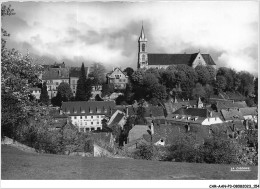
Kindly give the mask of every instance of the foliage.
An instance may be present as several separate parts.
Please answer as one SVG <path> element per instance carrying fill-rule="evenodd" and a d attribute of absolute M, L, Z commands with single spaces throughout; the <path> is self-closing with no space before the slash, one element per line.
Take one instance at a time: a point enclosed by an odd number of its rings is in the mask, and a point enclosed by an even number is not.
<path fill-rule="evenodd" d="M 41 90 L 40 100 L 43 104 L 48 105 L 49 101 L 48 91 L 47 90 L 46 82 L 44 82 Z"/>
<path fill-rule="evenodd" d="M 102 87 L 102 96 L 101 94 L 102 97 L 111 95 L 114 91 L 114 85 L 112 84 L 103 84 Z"/>
<path fill-rule="evenodd" d="M 105 82 L 105 78 L 106 70 L 103 64 L 99 63 L 94 63 L 91 68 L 93 70 L 89 73 L 89 77 L 93 79 L 93 85 L 101 85 Z"/>
<path fill-rule="evenodd" d="M 251 97 L 247 97 L 245 101 L 248 107 L 251 107 L 255 106 L 254 99 Z"/>
<path fill-rule="evenodd" d="M 79 79 L 77 83 L 77 87 L 75 99 L 77 101 L 85 101 L 89 100 L 92 95 L 92 91 L 93 81 L 94 83 L 93 79 L 90 78 L 86 79 L 86 77 L 84 63 L 82 63 L 81 72 Z"/>
<path fill-rule="evenodd" d="M 127 105 L 126 99 L 124 95 L 120 95 L 116 98 L 115 103 L 116 101 L 116 105 Z"/>
<path fill-rule="evenodd" d="M 137 149 L 134 154 L 134 158 L 137 159 L 139 159 L 152 160 L 153 156 L 153 146 L 151 145 L 140 145 Z"/>
<path fill-rule="evenodd" d="M 122 132 L 121 127 L 122 126 L 116 124 L 111 126 L 113 136 L 115 137 L 115 142 L 118 143 L 119 142 L 119 138 Z"/>
<path fill-rule="evenodd" d="M 95 97 L 95 101 L 103 101 L 103 100 L 99 95 L 98 93 Z"/>
<path fill-rule="evenodd" d="M 51 99 L 51 103 L 54 107 L 55 106 L 61 107 L 63 99 L 64 100 L 66 100 L 62 98 L 61 93 L 58 92 L 56 96 Z"/>
<path fill-rule="evenodd" d="M 255 78 L 254 83 L 254 88 L 255 96 L 254 100 L 255 104 L 258 104 L 258 78 Z"/>
<path fill-rule="evenodd" d="M 254 79 L 253 75 L 247 72 L 243 71 L 241 72 L 239 72 L 239 76 L 241 80 L 241 84 L 239 88 L 238 87 L 238 91 L 242 94 L 247 97 L 247 96 L 251 96 L 254 92 Z"/>
<path fill-rule="evenodd" d="M 216 85 L 216 90 L 219 92 L 221 92 L 226 88 L 227 82 L 225 77 L 223 76 L 217 76 L 216 78 L 216 82 L 215 87 Z"/>
<path fill-rule="evenodd" d="M 67 102 L 65 101 L 70 101 L 72 99 L 73 95 L 72 91 L 69 84 L 65 82 L 64 82 L 60 83 L 60 84 L 57 89 L 58 93 L 60 93 L 61 96 L 63 100 L 63 101 Z"/>
<path fill-rule="evenodd" d="M 139 69 L 135 71 L 134 71 L 131 78 L 131 82 L 134 84 L 132 85 L 139 86 L 143 85 L 143 80 L 145 73 L 143 69 Z"/>
<path fill-rule="evenodd" d="M 127 75 L 130 79 L 131 77 L 134 72 L 133 68 L 129 67 L 128 67 L 122 72 L 126 72 Z"/>
<path fill-rule="evenodd" d="M 203 85 L 210 83 L 211 79 L 211 76 L 207 67 L 200 65 L 199 65 L 195 67 L 195 70 L 198 76 L 198 82 L 202 84 Z"/>
<path fill-rule="evenodd" d="M 197 83 L 196 86 L 192 91 L 192 95 L 193 99 L 198 99 L 200 97 L 201 98 L 205 98 L 206 96 L 206 92 L 203 86 L 199 83 Z"/>

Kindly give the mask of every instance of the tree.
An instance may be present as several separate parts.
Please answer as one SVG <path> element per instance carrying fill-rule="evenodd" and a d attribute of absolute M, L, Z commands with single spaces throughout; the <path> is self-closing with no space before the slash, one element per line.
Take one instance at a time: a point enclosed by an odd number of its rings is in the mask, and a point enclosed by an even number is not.
<path fill-rule="evenodd" d="M 167 90 L 170 91 L 175 87 L 176 87 L 176 80 L 175 71 L 171 70 L 165 70 L 162 74 L 162 84 L 166 86 Z"/>
<path fill-rule="evenodd" d="M 164 101 L 166 99 L 167 95 L 166 91 L 166 87 L 160 84 L 155 84 L 157 85 L 154 85 L 150 92 L 151 92 L 151 97 L 160 101 Z"/>
<path fill-rule="evenodd" d="M 91 68 L 92 68 L 92 70 L 89 74 L 89 78 L 90 76 L 93 80 L 91 81 L 93 81 L 93 85 L 100 85 L 104 83 L 105 82 L 105 78 L 106 70 L 103 64 L 99 63 L 94 63 Z"/>
<path fill-rule="evenodd" d="M 87 81 L 86 76 L 85 70 L 84 63 L 82 63 L 80 76 L 77 82 L 77 86 L 75 100 L 80 101 L 87 101 L 88 99 L 87 100 L 86 84 Z"/>
<path fill-rule="evenodd" d="M 103 84 L 102 87 L 102 94 L 101 95 L 102 97 L 111 95 L 114 91 L 114 85 L 112 84 Z"/>
<path fill-rule="evenodd" d="M 255 77 L 254 84 L 255 97 L 254 100 L 255 104 L 258 104 L 258 78 L 256 78 Z"/>
<path fill-rule="evenodd" d="M 215 80 L 216 76 L 216 69 L 214 67 L 210 66 L 206 66 L 207 69 L 209 73 L 210 77 L 210 84 L 213 84 Z"/>
<path fill-rule="evenodd" d="M 73 94 L 69 84 L 65 82 L 64 82 L 60 83 L 60 84 L 57 89 L 58 93 L 60 93 L 61 97 L 64 102 L 70 101 L 73 97 Z"/>
<path fill-rule="evenodd" d="M 143 81 L 144 75 L 145 73 L 143 69 L 139 69 L 135 71 L 134 71 L 131 78 L 132 84 L 135 86 L 139 86 L 143 85 Z"/>
<path fill-rule="evenodd" d="M 56 96 L 51 99 L 51 102 L 53 106 L 57 106 L 61 107 L 62 103 L 62 102 L 64 99 L 62 97 L 60 92 L 58 92 Z"/>
<path fill-rule="evenodd" d="M 205 90 L 201 84 L 199 83 L 197 83 L 196 86 L 192 91 L 192 96 L 194 99 L 198 99 L 199 97 L 202 98 L 202 97 L 205 98 L 206 94 Z"/>
<path fill-rule="evenodd" d="M 126 72 L 127 75 L 130 79 L 131 77 L 134 72 L 133 68 L 129 67 L 128 67 L 123 71 Z"/>
<path fill-rule="evenodd" d="M 239 76 L 241 81 L 240 88 L 239 86 L 238 91 L 244 95 L 245 96 L 251 96 L 254 92 L 254 76 L 251 74 L 247 72 L 243 71 L 241 71 L 240 73 L 239 71 Z"/>
<path fill-rule="evenodd" d="M 48 91 L 47 90 L 46 82 L 44 82 L 41 90 L 40 100 L 43 104 L 48 105 L 49 101 Z"/>
<path fill-rule="evenodd" d="M 211 76 L 209 72 L 207 67 L 201 65 L 197 65 L 199 66 L 196 66 L 195 70 L 198 76 L 198 82 L 202 84 L 203 85 L 210 83 L 211 79 Z"/>
<path fill-rule="evenodd" d="M 220 75 L 221 76 L 217 76 L 216 79 L 216 84 L 215 82 L 216 90 L 219 92 L 221 92 L 226 88 L 227 82 L 225 77 Z"/>

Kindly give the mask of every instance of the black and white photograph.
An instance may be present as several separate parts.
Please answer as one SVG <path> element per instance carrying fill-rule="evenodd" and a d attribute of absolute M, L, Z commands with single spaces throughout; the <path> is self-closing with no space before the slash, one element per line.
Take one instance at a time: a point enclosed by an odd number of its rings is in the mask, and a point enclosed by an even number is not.
<path fill-rule="evenodd" d="M 145 1 L 6 1 L 1 3 L 1 184 L 3 188 L 56 188 L 214 188 L 259 188 L 258 155 L 258 92 L 259 14 L 260 4 L 258 0 L 236 1 Z"/>

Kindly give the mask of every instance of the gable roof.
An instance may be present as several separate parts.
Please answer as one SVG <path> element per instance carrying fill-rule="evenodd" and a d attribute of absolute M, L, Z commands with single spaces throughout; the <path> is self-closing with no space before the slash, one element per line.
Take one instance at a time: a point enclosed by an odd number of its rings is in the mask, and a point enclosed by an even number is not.
<path fill-rule="evenodd" d="M 123 118 L 124 120 L 124 114 L 122 113 L 117 113 L 117 114 L 109 125 L 115 125 L 119 123 Z"/>
<path fill-rule="evenodd" d="M 249 107 L 247 108 L 239 108 L 239 110 L 242 114 L 244 116 L 249 115 L 253 115 L 251 116 L 256 115 L 257 115 L 258 112 L 256 111 L 258 111 L 257 108 L 258 107 Z"/>
<path fill-rule="evenodd" d="M 124 77 L 128 77 L 126 73 L 127 72 L 123 72 L 120 68 L 116 67 L 117 68 L 113 68 L 115 69 L 113 70 L 109 73 L 107 73 L 107 77 L 111 77 L 112 74 L 117 70 L 118 70 L 123 74 L 126 76 Z"/>
<path fill-rule="evenodd" d="M 204 118 L 206 118 L 210 116 L 210 112 L 206 109 L 200 108 L 181 108 L 179 109 L 172 114 L 186 115 L 195 116 L 196 116 Z"/>
<path fill-rule="evenodd" d="M 218 99 L 220 100 L 210 100 L 210 103 L 215 104 L 218 110 L 219 111 L 223 109 L 234 108 L 243 108 L 247 107 L 247 105 L 245 101 L 239 101 L 235 102 L 232 100 L 224 100 Z"/>
<path fill-rule="evenodd" d="M 61 108 L 63 112 L 70 115 L 70 116 L 85 115 L 108 115 L 112 114 L 112 110 L 113 110 L 115 106 L 115 102 L 113 101 L 87 101 L 89 102 L 83 101 L 73 101 L 69 102 L 62 102 L 62 104 Z M 69 114 L 68 112 L 69 110 Z"/>
<path fill-rule="evenodd" d="M 49 68 L 45 70 L 42 76 L 42 80 L 58 79 L 69 79 L 69 68 Z"/>
<path fill-rule="evenodd" d="M 198 54 L 199 53 L 196 53 L 192 54 L 148 54 L 148 59 L 149 65 L 172 65 L 185 64 L 189 66 L 192 66 L 193 61 L 194 61 Z M 209 54 L 201 54 L 207 65 L 216 65 L 215 63 Z"/>
<path fill-rule="evenodd" d="M 135 125 L 129 132 L 128 138 L 129 136 L 129 142 L 136 140 L 140 138 L 143 138 L 141 137 L 145 134 L 149 134 L 150 129 L 149 126 L 145 125 Z"/>
<path fill-rule="evenodd" d="M 230 120 L 243 120 L 244 118 L 241 112 L 239 111 L 237 110 L 239 109 L 231 109 L 227 110 L 223 109 L 222 108 L 221 113 L 223 116 L 225 121 Z"/>

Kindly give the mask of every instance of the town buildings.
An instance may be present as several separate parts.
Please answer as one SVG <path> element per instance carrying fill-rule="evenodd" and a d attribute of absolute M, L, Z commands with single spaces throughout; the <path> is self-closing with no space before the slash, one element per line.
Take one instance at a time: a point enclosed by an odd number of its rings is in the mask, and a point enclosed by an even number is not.
<path fill-rule="evenodd" d="M 71 120 L 72 124 L 73 124 L 78 127 L 79 131 L 83 132 L 90 131 L 98 130 L 102 130 L 102 120 L 108 116 L 111 116 L 113 110 L 115 106 L 115 102 L 113 101 L 72 101 L 70 102 L 63 102 L 61 108 L 61 114 L 65 113 L 64 114 L 69 116 Z"/>
<path fill-rule="evenodd" d="M 137 68 L 142 68 L 146 69 L 151 68 L 158 68 L 156 69 L 166 68 L 171 65 L 175 65 L 184 64 L 190 66 L 194 68 L 199 65 L 207 65 L 215 67 L 216 65 L 210 54 L 203 54 L 199 52 L 191 54 L 185 54 L 187 53 L 181 54 L 166 54 L 148 53 L 148 49 L 147 46 L 148 40 L 145 35 L 143 26 L 142 25 L 141 34 L 138 41 L 138 48 L 139 46 L 138 53 L 138 59 Z"/>
<path fill-rule="evenodd" d="M 113 68 L 113 70 L 109 73 L 108 73 L 106 77 L 107 77 L 107 82 L 108 84 L 112 84 L 114 85 L 114 89 L 125 89 L 126 87 L 127 82 L 128 84 L 128 78 L 127 74 L 123 72 L 120 68 Z"/>

